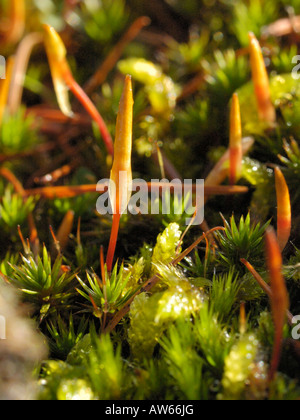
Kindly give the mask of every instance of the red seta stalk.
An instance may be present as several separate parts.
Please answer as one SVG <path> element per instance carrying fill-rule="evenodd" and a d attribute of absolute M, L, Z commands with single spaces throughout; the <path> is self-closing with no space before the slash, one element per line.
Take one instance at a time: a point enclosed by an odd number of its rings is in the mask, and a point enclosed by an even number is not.
<path fill-rule="evenodd" d="M 112 229 L 111 234 L 109 246 L 108 250 L 106 263 L 108 272 L 111 273 L 112 271 L 114 257 L 117 243 L 119 230 L 121 215 L 116 213 L 113 217 Z"/>
<path fill-rule="evenodd" d="M 75 80 L 70 72 L 66 72 L 64 76 L 65 81 L 71 91 L 81 103 L 94 121 L 97 123 L 108 153 L 113 156 L 114 152 L 113 142 L 111 136 L 105 123 L 95 106 L 92 102 L 88 96 Z"/>

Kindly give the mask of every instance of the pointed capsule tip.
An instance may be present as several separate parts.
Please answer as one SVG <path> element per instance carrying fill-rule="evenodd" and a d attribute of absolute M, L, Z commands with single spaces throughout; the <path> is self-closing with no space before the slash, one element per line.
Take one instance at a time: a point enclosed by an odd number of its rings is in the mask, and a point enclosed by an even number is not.
<path fill-rule="evenodd" d="M 230 127 L 231 143 L 230 141 L 231 146 L 241 145 L 242 139 L 242 129 L 241 116 L 241 112 L 239 98 L 237 93 L 234 93 L 232 98 L 232 102 L 230 116 Z"/>
<path fill-rule="evenodd" d="M 133 102 L 133 95 L 132 80 L 132 76 L 128 74 L 129 75 L 126 75 L 124 83 L 124 87 L 121 99 L 121 104 L 124 99 L 126 103 L 128 99 L 131 102 Z"/>
<path fill-rule="evenodd" d="M 275 170 L 275 180 L 277 200 L 277 236 L 281 252 L 284 250 L 290 238 L 292 221 L 291 204 L 289 189 L 284 176 L 280 168 L 276 166 Z"/>
<path fill-rule="evenodd" d="M 249 36 L 249 42 L 250 52 L 254 50 L 255 52 L 257 49 L 261 51 L 261 47 L 260 42 L 257 38 L 255 34 L 252 32 L 250 32 L 248 36 Z"/>
<path fill-rule="evenodd" d="M 54 28 L 48 24 L 43 24 L 42 26 L 44 30 L 47 34 L 49 34 L 54 31 Z"/>
<path fill-rule="evenodd" d="M 55 28 L 47 24 L 43 24 L 43 26 L 45 37 L 45 44 L 47 52 L 47 54 L 51 57 L 55 59 L 57 65 L 58 60 L 59 61 L 63 61 L 66 57 L 67 53 L 66 48 L 60 36 L 56 30 L 55 29 Z"/>
<path fill-rule="evenodd" d="M 233 108 L 238 106 L 240 105 L 239 100 L 239 98 L 238 93 L 235 92 L 232 97 L 232 104 Z"/>
<path fill-rule="evenodd" d="M 253 32 L 249 32 L 248 35 L 250 43 L 251 42 L 257 40 L 257 39 L 254 33 Z"/>
<path fill-rule="evenodd" d="M 274 170 L 276 177 L 282 176 L 283 175 L 281 170 L 277 165 Z"/>
<path fill-rule="evenodd" d="M 281 169 L 280 171 L 279 167 L 275 167 L 274 171 L 276 184 L 282 179 L 282 174 L 283 176 Z"/>
<path fill-rule="evenodd" d="M 289 192 L 287 183 L 283 173 L 279 167 L 277 165 L 274 170 L 275 175 L 276 187 L 278 195 L 282 195 L 284 199 L 290 201 L 289 198 Z"/>
<path fill-rule="evenodd" d="M 125 78 L 125 89 L 127 88 L 132 89 L 132 76 L 128 74 L 127 74 Z"/>
<path fill-rule="evenodd" d="M 255 93 L 257 104 L 258 113 L 260 119 L 271 126 L 275 125 L 276 119 L 276 113 L 275 108 L 272 102 L 269 78 L 263 55 L 262 49 L 260 43 L 256 37 L 253 33 L 249 33 L 249 42 L 250 40 L 249 48 L 251 64 L 253 85 L 254 85 Z"/>

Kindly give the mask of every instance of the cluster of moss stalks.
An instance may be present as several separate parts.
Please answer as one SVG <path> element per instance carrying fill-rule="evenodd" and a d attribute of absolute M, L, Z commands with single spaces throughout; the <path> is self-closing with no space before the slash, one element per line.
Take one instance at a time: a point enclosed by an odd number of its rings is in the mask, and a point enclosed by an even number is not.
<path fill-rule="evenodd" d="M 292 319 L 300 313 L 300 224 L 299 213 L 300 151 L 299 146 L 300 92 L 294 72 L 299 36 L 296 30 L 300 8 L 298 0 L 211 0 L 153 0 L 11 1 L 1 0 L 0 53 L 7 58 L 6 79 L 0 81 L 0 306 L 1 326 L 0 355 L 0 399 L 103 400 L 296 400 L 300 397 L 300 349 L 297 324 Z M 132 75 L 134 104 L 132 165 L 133 177 L 150 181 L 154 179 L 206 179 L 205 224 L 187 229 L 185 207 L 172 193 L 156 199 L 158 208 L 167 203 L 171 206 L 168 214 L 122 215 L 112 270 L 105 265 L 112 227 L 112 217 L 96 213 L 96 182 L 110 177 L 112 161 L 109 139 L 118 136 L 116 120 L 126 74 Z M 268 75 L 262 94 L 269 92 L 272 121 L 262 118 L 249 55 L 249 34 L 260 42 Z M 235 186 L 229 179 L 231 126 L 230 121 L 231 98 L 237 92 L 239 97 L 244 153 Z M 284 235 L 280 210 L 290 208 L 292 217 L 280 257 L 266 241 L 272 225 L 280 238 Z M 44 44 L 45 24 L 60 34 L 64 46 L 59 52 Z M 52 55 L 55 51 L 56 59 L 68 60 L 67 73 L 60 73 Z M 280 326 L 280 308 L 285 322 Z"/>

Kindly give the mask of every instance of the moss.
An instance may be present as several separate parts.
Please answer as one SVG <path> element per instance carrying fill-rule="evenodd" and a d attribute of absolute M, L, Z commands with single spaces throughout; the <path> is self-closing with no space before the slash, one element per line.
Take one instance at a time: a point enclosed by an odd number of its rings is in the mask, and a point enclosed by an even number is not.
<path fill-rule="evenodd" d="M 277 229 L 277 197 L 275 191 L 274 167 L 280 166 L 289 188 L 292 212 L 291 236 L 282 254 L 282 268 L 290 299 L 288 322 L 299 313 L 300 204 L 299 85 L 296 62 L 299 41 L 293 32 L 280 33 L 291 20 L 286 19 L 286 5 L 291 16 L 299 11 L 299 0 L 198 1 L 194 0 L 85 0 L 80 2 L 1 0 L 1 17 L 6 24 L 1 27 L 1 55 L 15 57 L 15 71 L 0 82 L 0 219 L 0 322 L 6 317 L 9 339 L 0 345 L 0 398 L 28 398 L 55 400 L 133 400 L 282 400 L 299 399 L 299 342 L 292 339 L 292 325 L 284 324 L 282 343 L 276 342 L 276 305 L 270 303 L 273 297 L 266 259 L 264 235 L 268 225 Z M 105 263 L 112 227 L 112 216 L 96 213 L 96 181 L 109 179 L 113 158 L 109 137 L 124 137 L 115 127 L 126 73 L 131 73 L 134 99 L 132 166 L 133 178 L 150 182 L 161 178 L 199 180 L 209 177 L 205 198 L 205 222 L 200 226 L 186 226 L 188 196 L 183 203 L 172 192 L 151 199 L 159 214 L 122 214 L 113 268 L 109 271 Z M 247 49 L 249 30 L 260 40 L 269 78 L 272 113 L 276 110 L 276 124 L 260 119 Z M 241 176 L 236 186 L 229 186 L 230 152 L 229 148 L 231 97 L 238 92 L 241 109 L 244 153 Z M 46 21 L 61 34 L 61 45 L 74 78 L 87 93 L 90 103 L 71 79 L 64 61 L 56 68 L 50 51 L 53 76 L 61 76 L 61 90 L 55 91 L 43 42 L 37 35 Z M 58 108 L 70 87 L 96 121 L 69 95 L 68 116 L 63 115 Z M 282 353 L 274 380 L 269 383 L 268 376 L 273 354 Z M 162 214 L 163 205 L 171 207 L 167 214 Z M 269 93 L 266 85 L 258 94 Z"/>

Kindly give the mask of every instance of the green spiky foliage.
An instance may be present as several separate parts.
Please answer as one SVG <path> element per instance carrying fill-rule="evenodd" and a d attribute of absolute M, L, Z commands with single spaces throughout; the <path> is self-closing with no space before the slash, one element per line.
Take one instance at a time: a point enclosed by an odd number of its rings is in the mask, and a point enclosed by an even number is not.
<path fill-rule="evenodd" d="M 214 55 L 213 67 L 209 70 L 211 74 L 208 78 L 208 82 L 215 101 L 217 102 L 220 97 L 222 98 L 227 97 L 229 100 L 233 93 L 247 82 L 249 75 L 249 69 L 247 61 L 244 56 L 237 58 L 234 50 L 229 50 L 224 52 L 217 50 Z M 204 62 L 204 67 L 208 67 L 208 64 Z"/>
<path fill-rule="evenodd" d="M 66 362 L 60 362 L 50 361 L 44 366 L 42 375 L 43 379 L 43 399 L 74 400 L 96 400 L 94 399 L 113 400 L 120 399 L 123 393 L 130 387 L 130 382 L 126 380 L 127 368 L 121 356 L 121 347 L 119 344 L 115 350 L 113 343 L 108 335 L 104 335 L 99 339 L 93 328 L 90 335 L 85 336 L 83 340 L 77 343 Z"/>
<path fill-rule="evenodd" d="M 274 343 L 274 324 L 269 298 L 241 261 L 246 258 L 268 285 L 269 279 L 264 246 L 265 228 L 278 225 L 274 167 L 279 165 L 289 186 L 292 208 L 292 231 L 283 254 L 283 271 L 290 299 L 290 313 L 300 314 L 300 198 L 299 193 L 300 169 L 300 90 L 295 69 L 300 37 L 287 26 L 300 11 L 299 0 L 235 0 L 231 1 L 173 0 L 119 0 L 45 1 L 25 1 L 27 14 L 24 33 L 16 43 L 6 45 L 7 9 L 3 8 L 1 32 L 1 54 L 7 56 L 18 54 L 18 65 L 12 81 L 24 80 L 21 104 L 12 104 L 10 93 L 0 128 L 0 164 L 18 179 L 24 190 L 20 195 L 8 179 L 0 179 L 0 315 L 8 316 L 14 330 L 8 342 L 0 341 L 0 400 L 9 393 L 22 398 L 20 384 L 30 385 L 30 398 L 52 400 L 194 400 L 298 400 L 300 396 L 299 341 L 292 339 L 292 325 L 284 325 L 280 362 L 273 382 L 268 381 Z M 122 216 L 112 274 L 108 273 L 103 262 L 108 247 L 112 224 L 111 215 L 99 215 L 96 211 L 96 182 L 109 178 L 113 158 L 107 154 L 98 128 L 70 94 L 74 118 L 65 118 L 58 109 L 43 44 L 39 43 L 33 47 L 25 74 L 20 74 L 26 48 L 32 40 L 31 33 L 40 32 L 43 22 L 52 25 L 61 33 L 74 78 L 85 90 L 96 73 L 106 79 L 88 93 L 114 138 L 117 114 L 126 74 L 132 74 L 134 100 L 132 169 L 134 177 L 149 182 L 153 179 L 204 179 L 227 150 L 229 139 L 229 116 L 232 94 L 237 91 L 241 106 L 243 136 L 253 137 L 253 146 L 244 157 L 239 185 L 248 187 L 248 193 L 228 196 L 209 196 L 205 205 L 205 222 L 210 227 L 223 229 L 206 237 L 195 247 L 189 248 L 202 234 L 204 225 L 187 227 L 189 196 L 182 202 L 171 192 L 152 198 L 158 214 L 127 214 Z M 260 39 L 270 79 L 271 98 L 277 113 L 276 127 L 269 127 L 259 119 L 247 49 L 249 30 Z M 41 345 L 35 333 L 31 343 L 21 321 L 29 316 L 34 320 L 31 329 L 37 331 L 50 352 L 35 352 Z M 152 22 L 131 39 L 133 23 L 142 16 L 149 16 Z M 8 282 L 19 297 L 18 309 L 4 291 Z M 74 213 L 73 227 L 60 225 L 68 210 Z M 77 185 L 84 191 L 81 195 L 73 192 Z M 57 240 L 67 244 L 60 252 Z M 191 251 L 181 259 L 180 252 Z M 286 26 L 288 30 L 283 36 L 280 32 Z M 1 6 L 13 4 L 3 0 Z"/>
<path fill-rule="evenodd" d="M 81 14 L 82 18 L 81 22 L 84 23 L 84 29 L 89 37 L 94 40 L 101 43 L 102 45 L 111 40 L 116 33 L 120 33 L 125 26 L 128 14 L 126 7 L 126 2 L 123 0 L 114 1 L 108 0 L 101 1 L 97 0 L 94 2 L 85 2 L 81 7 Z"/>
<path fill-rule="evenodd" d="M 242 215 L 238 226 L 233 215 L 231 218 L 230 223 L 224 220 L 225 227 L 225 231 L 219 235 L 221 248 L 219 256 L 229 267 L 240 266 L 240 260 L 243 258 L 257 264 L 258 263 L 263 250 L 263 235 L 269 223 L 267 223 L 261 227 L 259 223 L 251 227 L 251 220 L 249 213 L 245 219 Z"/>
<path fill-rule="evenodd" d="M 115 350 L 113 343 L 108 335 L 104 335 L 100 340 L 97 336 L 95 340 L 95 344 L 89 355 L 88 366 L 88 374 L 92 384 L 98 395 L 104 400 L 115 399 L 120 399 L 123 392 L 130 383 L 126 378 L 126 366 L 121 357 L 121 345 L 119 344 Z"/>
<path fill-rule="evenodd" d="M 25 109 L 21 108 L 16 114 L 6 116 L 0 129 L 0 153 L 6 155 L 11 155 L 28 151 L 39 144 L 41 140 L 37 132 L 37 128 L 33 117 L 25 115 Z"/>
<path fill-rule="evenodd" d="M 62 271 L 62 257 L 58 257 L 52 265 L 51 258 L 46 248 L 44 245 L 42 255 L 35 260 L 33 255 L 22 256 L 22 265 L 17 265 L 11 266 L 12 272 L 9 281 L 21 291 L 26 301 L 33 303 L 39 312 L 40 319 L 42 319 L 50 313 L 57 310 L 59 306 L 64 307 L 68 306 L 74 289 L 73 281 L 75 276 L 73 273 L 67 273 Z"/>
<path fill-rule="evenodd" d="M 81 318 L 80 322 L 76 329 L 74 322 L 72 313 L 70 317 L 65 323 L 59 314 L 57 321 L 51 320 L 47 322 L 47 328 L 49 332 L 50 336 L 50 344 L 49 344 L 52 354 L 61 359 L 66 359 L 70 352 L 73 348 L 84 336 L 87 330 L 88 322 L 85 318 Z"/>
<path fill-rule="evenodd" d="M 239 1 L 233 2 L 233 9 L 234 21 L 232 27 L 234 33 L 240 41 L 241 45 L 246 46 L 248 42 L 247 33 L 252 31 L 258 38 L 261 34 L 262 28 L 267 25 L 271 23 L 276 19 L 277 13 L 278 4 L 276 2 L 268 1 L 269 0 L 263 2 L 259 0 L 250 0 L 246 2 L 245 1 L 242 5 Z"/>
<path fill-rule="evenodd" d="M 14 194 L 12 188 L 7 187 L 2 198 L 2 201 L 0 205 L 0 223 L 5 230 L 12 231 L 16 231 L 17 226 L 22 226 L 26 220 L 27 216 L 34 210 L 35 204 L 35 198 L 31 197 L 24 202 L 24 199 L 18 195 Z"/>
<path fill-rule="evenodd" d="M 136 290 L 131 287 L 127 288 L 131 274 L 126 272 L 123 265 L 119 269 L 117 264 L 114 268 L 112 275 L 108 277 L 107 268 L 105 274 L 106 279 L 102 280 L 94 273 L 92 274 L 87 273 L 88 284 L 84 283 L 78 276 L 78 280 L 83 290 L 78 289 L 79 294 L 83 296 L 87 300 L 95 305 L 99 308 L 98 317 L 106 311 L 106 313 L 114 313 L 116 310 L 121 308 L 132 296 Z"/>
<path fill-rule="evenodd" d="M 169 365 L 170 382 L 177 388 L 184 399 L 191 400 L 203 399 L 207 398 L 207 388 L 203 386 L 203 360 L 194 347 L 194 332 L 190 323 L 183 325 L 179 323 L 169 329 L 168 335 L 162 340 L 161 344 L 164 352 L 163 357 Z M 181 367 L 184 365 L 186 367 L 183 372 Z"/>
<path fill-rule="evenodd" d="M 15 254 L 11 254 L 9 251 L 5 256 L 3 260 L 1 261 L 0 270 L 3 275 L 7 277 L 9 277 L 13 272 L 13 266 L 18 264 L 19 260 L 19 255 Z"/>

